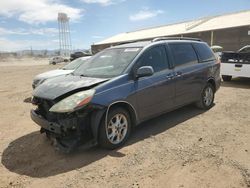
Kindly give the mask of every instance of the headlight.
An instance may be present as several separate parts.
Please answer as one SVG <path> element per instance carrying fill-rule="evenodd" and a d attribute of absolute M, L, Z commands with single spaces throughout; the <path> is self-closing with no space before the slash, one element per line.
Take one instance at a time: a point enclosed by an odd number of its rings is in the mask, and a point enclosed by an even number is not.
<path fill-rule="evenodd" d="M 40 79 L 36 79 L 38 80 L 34 80 L 33 83 L 35 85 L 37 85 L 40 81 Z"/>
<path fill-rule="evenodd" d="M 34 80 L 33 84 L 35 88 L 43 83 L 46 79 L 37 79 L 39 80 Z"/>
<path fill-rule="evenodd" d="M 59 113 L 72 112 L 78 108 L 82 107 L 86 105 L 90 102 L 92 98 L 95 93 L 95 90 L 91 89 L 92 90 L 83 91 L 76 93 L 60 101 L 54 105 L 48 110 L 51 112 L 55 112 Z"/>

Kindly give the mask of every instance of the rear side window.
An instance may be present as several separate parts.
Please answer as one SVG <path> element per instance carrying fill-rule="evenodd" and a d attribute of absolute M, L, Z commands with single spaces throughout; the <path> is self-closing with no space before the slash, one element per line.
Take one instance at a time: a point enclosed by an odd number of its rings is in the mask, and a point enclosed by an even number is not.
<path fill-rule="evenodd" d="M 209 46 L 204 43 L 195 43 L 193 44 L 195 49 L 196 50 L 201 61 L 201 62 L 205 62 L 209 61 L 214 60 L 216 59 L 214 54 L 210 48 L 209 47 Z"/>
<path fill-rule="evenodd" d="M 146 66 L 152 66 L 152 67 L 154 70 L 154 72 L 158 72 L 169 68 L 165 48 L 164 46 L 156 46 L 146 51 L 143 56 L 142 60 L 139 60 L 142 62 L 139 62 L 139 67 Z"/>
<path fill-rule="evenodd" d="M 198 63 L 197 55 L 196 54 L 191 44 L 185 44 L 181 43 L 179 44 L 175 43 L 177 44 L 169 44 L 169 46 L 171 50 L 174 57 L 175 62 L 175 66 L 180 66 L 185 65 Z"/>

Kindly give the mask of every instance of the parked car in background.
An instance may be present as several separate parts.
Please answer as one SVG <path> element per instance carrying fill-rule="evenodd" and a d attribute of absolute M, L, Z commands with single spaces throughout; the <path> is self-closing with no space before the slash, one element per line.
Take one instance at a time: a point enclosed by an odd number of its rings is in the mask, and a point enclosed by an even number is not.
<path fill-rule="evenodd" d="M 211 48 L 217 57 L 220 59 L 222 54 L 223 48 L 222 46 L 214 45 L 212 46 L 211 47 Z"/>
<path fill-rule="evenodd" d="M 32 84 L 32 88 L 34 89 L 41 84 L 46 80 L 50 78 L 57 77 L 55 76 L 65 75 L 71 73 L 77 68 L 82 65 L 85 61 L 91 57 L 92 56 L 87 56 L 89 57 L 85 57 L 79 58 L 71 62 L 63 67 L 59 69 L 53 70 L 37 75 L 34 79 Z"/>
<path fill-rule="evenodd" d="M 224 81 L 231 81 L 232 77 L 249 77 L 250 79 L 250 45 L 246 45 L 248 46 L 245 46 L 236 52 L 222 52 L 221 61 L 221 74 Z"/>
<path fill-rule="evenodd" d="M 76 59 L 80 57 L 91 56 L 92 56 L 92 54 L 84 52 L 75 52 L 71 54 L 70 57 L 70 61 L 74 61 L 72 60 Z"/>
<path fill-rule="evenodd" d="M 97 144 L 108 149 L 114 149 L 124 144 L 129 137 L 133 127 L 146 120 L 189 104 L 194 103 L 200 108 L 206 110 L 210 109 L 213 105 L 215 93 L 220 87 L 220 64 L 209 46 L 205 43 L 197 39 L 183 38 L 158 38 L 151 41 L 141 42 L 125 44 L 109 48 L 95 55 L 95 56 L 78 68 L 71 74 L 60 76 L 47 81 L 36 89 L 33 94 L 32 102 L 37 108 L 31 111 L 31 119 L 41 127 L 41 133 L 46 133 L 48 137 L 53 139 L 57 147 L 64 151 L 70 151 L 77 146 L 84 143 Z"/>
<path fill-rule="evenodd" d="M 57 57 L 51 57 L 53 58 L 49 59 L 49 64 L 55 65 L 59 63 L 66 62 L 70 61 L 69 60 L 68 58 L 60 56 L 55 56 Z"/>

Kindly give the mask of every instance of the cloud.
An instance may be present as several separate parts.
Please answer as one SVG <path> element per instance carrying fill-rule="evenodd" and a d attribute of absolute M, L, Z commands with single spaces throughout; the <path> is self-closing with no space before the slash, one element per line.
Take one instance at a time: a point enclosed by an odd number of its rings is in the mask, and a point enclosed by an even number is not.
<path fill-rule="evenodd" d="M 0 1 L 0 16 L 11 17 L 17 16 L 18 20 L 31 24 L 37 24 L 44 23 L 57 20 L 57 16 L 58 12 L 63 12 L 67 13 L 71 20 L 77 20 L 81 17 L 84 10 L 76 8 L 60 3 L 56 0 L 32 0 L 34 1 L 28 0 L 7 0 L 3 1 Z"/>
<path fill-rule="evenodd" d="M 40 35 L 52 35 L 50 34 L 54 35 L 56 34 L 57 35 L 58 33 L 58 29 L 54 28 L 42 28 L 38 29 L 31 29 L 27 31 L 31 33 L 29 34 Z"/>
<path fill-rule="evenodd" d="M 115 4 L 126 1 L 127 0 L 80 0 L 83 2 L 89 4 L 100 4 L 102 6 L 106 6 L 110 5 Z"/>
<path fill-rule="evenodd" d="M 40 49 L 51 49 L 56 48 L 58 44 L 58 40 L 10 40 L 6 38 L 1 38 L 0 36 L 0 51 L 10 51 L 10 52 L 27 49 L 30 49 L 31 45 L 32 47 L 32 48 L 37 50 Z"/>
<path fill-rule="evenodd" d="M 12 29 L 8 29 L 0 27 L 0 35 L 30 35 L 45 35 L 56 36 L 54 35 L 58 34 L 58 29 L 54 28 L 31 28 L 27 29 L 21 28 Z"/>
<path fill-rule="evenodd" d="M 132 21 L 140 21 L 149 19 L 157 16 L 164 13 L 164 11 L 160 10 L 154 10 L 145 9 L 141 10 L 135 14 L 131 15 L 130 15 L 129 19 Z"/>
<path fill-rule="evenodd" d="M 4 28 L 0 27 L 0 36 L 3 35 L 24 35 L 29 34 L 20 29 L 12 30 L 11 30 Z"/>

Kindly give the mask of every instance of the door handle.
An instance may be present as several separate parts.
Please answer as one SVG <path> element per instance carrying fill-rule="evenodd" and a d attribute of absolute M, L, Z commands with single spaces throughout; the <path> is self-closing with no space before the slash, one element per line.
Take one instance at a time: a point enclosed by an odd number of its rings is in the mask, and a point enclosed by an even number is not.
<path fill-rule="evenodd" d="M 181 77 L 182 76 L 182 72 L 179 71 L 175 73 L 175 77 Z"/>
<path fill-rule="evenodd" d="M 176 75 L 172 74 L 168 74 L 166 77 L 167 81 L 168 80 L 174 79 L 172 78 Z"/>
<path fill-rule="evenodd" d="M 177 76 L 181 76 L 182 74 L 182 72 L 178 71 L 177 74 Z"/>
<path fill-rule="evenodd" d="M 170 80 L 174 77 L 172 76 L 166 76 L 167 81 L 168 80 Z"/>

